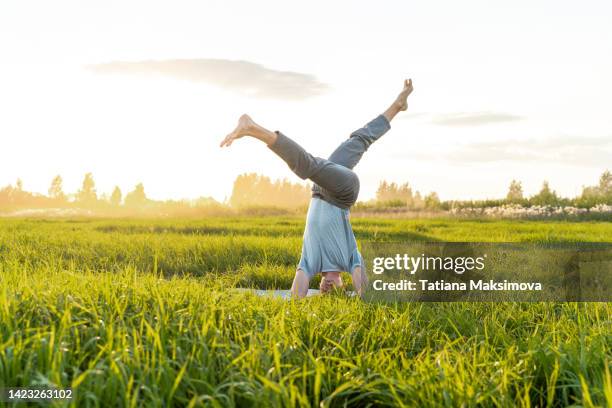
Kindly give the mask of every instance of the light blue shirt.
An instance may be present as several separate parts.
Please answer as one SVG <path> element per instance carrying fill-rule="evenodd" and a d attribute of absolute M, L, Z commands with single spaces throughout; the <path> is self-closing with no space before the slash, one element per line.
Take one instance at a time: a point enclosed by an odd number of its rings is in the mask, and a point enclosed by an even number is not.
<path fill-rule="evenodd" d="M 316 274 L 321 272 L 342 271 L 352 273 L 355 267 L 362 265 L 362 257 L 358 250 L 356 240 L 349 219 L 349 210 L 337 207 L 317 197 L 313 197 L 310 202 L 305 228 L 301 258 L 298 266 L 311 278 Z"/>

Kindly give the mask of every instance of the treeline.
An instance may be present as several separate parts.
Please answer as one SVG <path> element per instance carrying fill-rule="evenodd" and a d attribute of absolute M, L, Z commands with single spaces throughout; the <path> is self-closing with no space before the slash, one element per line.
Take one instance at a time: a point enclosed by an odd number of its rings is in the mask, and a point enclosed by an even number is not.
<path fill-rule="evenodd" d="M 146 194 L 144 185 L 140 183 L 136 184 L 125 196 L 119 186 L 115 186 L 111 193 L 98 193 L 92 173 L 86 173 L 80 189 L 71 194 L 64 192 L 63 179 L 59 174 L 52 179 L 47 195 L 29 192 L 24 190 L 22 181 L 18 179 L 15 185 L 8 185 L 0 189 L 0 211 L 13 211 L 23 209 L 78 209 L 101 214 L 130 214 L 134 213 L 173 214 L 178 215 L 187 214 L 195 208 L 221 209 L 222 204 L 209 197 L 203 197 L 193 200 L 172 200 L 158 201 L 149 199 Z"/>
<path fill-rule="evenodd" d="M 377 190 L 375 199 L 369 202 L 360 204 L 360 209 L 366 209 L 370 207 L 401 207 L 411 210 L 449 210 L 455 208 L 478 208 L 497 207 L 510 204 L 520 205 L 524 207 L 540 206 L 590 208 L 600 205 L 612 205 L 612 173 L 606 169 L 601 176 L 597 185 L 583 187 L 581 195 L 573 198 L 560 197 L 545 180 L 539 192 L 529 197 L 525 197 L 521 181 L 511 180 L 506 198 L 482 200 L 455 200 L 441 201 L 436 193 L 432 192 L 422 197 L 419 191 L 413 191 L 408 183 L 399 184 L 382 181 Z"/>
<path fill-rule="evenodd" d="M 92 172 L 84 175 L 80 189 L 73 193 L 65 193 L 62 178 L 59 174 L 52 179 L 46 195 L 24 191 L 22 180 L 18 179 L 15 185 L 8 185 L 0 189 L 0 211 L 7 212 L 25 209 L 76 209 L 103 214 L 130 214 L 137 213 L 166 215 L 230 214 L 234 209 L 249 214 L 283 213 L 283 209 L 299 209 L 307 207 L 311 194 L 311 186 L 304 184 L 292 183 L 285 179 L 273 181 L 268 177 L 252 173 L 238 176 L 234 182 L 231 196 L 227 202 L 221 203 L 210 197 L 203 197 L 193 200 L 171 200 L 159 201 L 150 199 L 146 194 L 144 185 L 140 182 L 130 191 L 125 196 L 118 185 L 109 193 L 98 193 Z"/>
<path fill-rule="evenodd" d="M 307 208 L 311 195 L 311 188 L 310 184 L 292 183 L 285 179 L 274 181 L 268 177 L 252 173 L 239 175 L 235 180 L 230 198 L 223 204 L 209 197 L 203 197 L 193 200 L 176 200 L 156 201 L 147 197 L 144 185 L 140 182 L 126 194 L 117 186 L 109 193 L 98 193 L 92 173 L 86 173 L 79 190 L 71 194 L 64 192 L 62 176 L 58 175 L 51 180 L 47 195 L 25 191 L 21 180 L 0 189 L 0 211 L 4 212 L 25 209 L 75 208 L 103 214 L 127 214 L 140 213 L 162 215 L 184 215 L 227 214 L 235 210 L 256 214 L 264 214 L 283 209 L 298 210 Z M 603 204 L 612 206 L 612 174 L 607 169 L 601 176 L 597 185 L 583 187 L 582 194 L 574 198 L 560 197 L 550 186 L 548 182 L 544 182 L 540 191 L 532 196 L 526 198 L 520 181 L 512 180 L 505 198 L 486 200 L 441 201 L 435 191 L 425 195 L 413 190 L 408 183 L 400 184 L 383 181 L 378 186 L 375 199 L 357 204 L 356 209 L 363 211 L 374 209 L 393 207 L 400 209 L 441 211 L 466 208 L 486 208 L 514 204 L 525 207 L 540 206 L 590 208 Z"/>
<path fill-rule="evenodd" d="M 87 173 L 84 177 L 81 188 L 73 194 L 64 193 L 62 176 L 58 175 L 52 179 L 47 196 L 41 194 L 33 193 L 24 190 L 22 181 L 18 179 L 15 186 L 9 185 L 0 190 L 0 209 L 9 207 L 22 208 L 60 207 L 78 205 L 84 208 L 93 209 L 124 206 L 129 207 L 144 207 L 152 202 L 147 197 L 142 183 L 138 184 L 124 197 L 120 188 L 116 186 L 111 194 L 98 194 L 92 173 Z"/>
<path fill-rule="evenodd" d="M 379 185 L 376 193 L 376 197 L 374 201 L 375 205 L 390 207 L 406 207 L 412 210 L 430 209 L 434 210 L 440 208 L 441 204 L 440 200 L 436 192 L 431 192 L 423 197 L 419 191 L 413 191 L 408 183 L 401 184 L 389 183 L 383 180 Z"/>
<path fill-rule="evenodd" d="M 606 169 L 600 177 L 598 184 L 591 186 L 583 186 L 582 191 L 580 195 L 572 198 L 562 197 L 554 190 L 553 190 L 548 182 L 544 181 L 539 192 L 529 197 L 524 196 L 521 182 L 516 180 L 512 180 L 509 186 L 507 195 L 504 199 L 496 200 L 466 201 L 448 201 L 444 203 L 443 209 L 458 208 L 478 208 L 495 207 L 503 205 L 512 204 L 520 205 L 524 207 L 540 206 L 563 207 L 592 208 L 598 205 L 612 205 L 612 173 Z"/>

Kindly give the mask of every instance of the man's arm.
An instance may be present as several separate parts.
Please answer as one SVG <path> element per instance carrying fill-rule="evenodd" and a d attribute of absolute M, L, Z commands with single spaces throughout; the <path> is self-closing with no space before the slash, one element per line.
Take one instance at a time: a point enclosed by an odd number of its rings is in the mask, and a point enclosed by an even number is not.
<path fill-rule="evenodd" d="M 309 282 L 310 279 L 306 273 L 301 269 L 297 269 L 295 275 L 291 290 L 292 298 L 302 298 L 306 296 L 308 292 Z"/>
<path fill-rule="evenodd" d="M 363 298 L 368 282 L 368 279 L 361 266 L 356 266 L 352 274 L 352 279 L 353 287 L 355 291 L 358 296 Z"/>

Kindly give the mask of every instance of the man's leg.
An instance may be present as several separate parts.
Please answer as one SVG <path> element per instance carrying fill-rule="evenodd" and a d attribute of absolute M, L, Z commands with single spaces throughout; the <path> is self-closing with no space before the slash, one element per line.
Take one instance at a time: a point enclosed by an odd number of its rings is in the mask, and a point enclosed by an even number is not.
<path fill-rule="evenodd" d="M 312 180 L 314 184 L 322 187 L 327 193 L 325 197 L 334 204 L 342 208 L 348 208 L 353 204 L 356 197 L 355 188 L 359 183 L 356 174 L 351 170 L 343 166 L 326 159 L 318 157 L 314 157 L 295 142 L 280 132 L 276 132 L 277 136 L 276 142 L 268 147 L 286 162 L 290 168 L 299 178 Z"/>
<path fill-rule="evenodd" d="M 367 150 L 371 144 L 377 140 L 390 129 L 390 124 L 386 117 L 381 114 L 363 127 L 351 133 L 350 137 L 346 140 L 330 155 L 329 160 L 348 168 L 353 169 Z"/>
<path fill-rule="evenodd" d="M 315 157 L 308 153 L 299 145 L 280 132 L 272 132 L 255 123 L 248 115 L 242 115 L 236 128 L 221 143 L 221 147 L 231 145 L 234 140 L 248 135 L 256 138 L 267 144 L 269 148 L 282 158 L 296 175 L 303 179 L 309 179 L 314 182 L 313 191 L 321 193 L 320 188 L 324 190 L 322 195 L 329 201 L 342 208 L 348 208 L 356 201 L 359 188 L 359 179 L 351 170 L 358 162 L 368 147 L 372 143 L 388 130 L 390 121 L 401 111 L 407 109 L 407 97 L 413 91 L 411 79 L 404 82 L 404 88 L 396 99 L 386 111 L 363 128 L 356 131 L 331 155 L 329 160 Z"/>
<path fill-rule="evenodd" d="M 399 112 L 407 109 L 407 98 L 413 90 L 411 79 L 404 82 L 404 87 L 397 97 L 384 113 L 380 115 L 363 127 L 353 132 L 348 139 L 343 142 L 329 157 L 329 161 L 351 169 L 355 167 L 371 144 L 377 140 L 390 129 L 390 123 Z M 319 185 L 315 182 L 312 188 L 313 194 L 325 197 L 329 195 L 326 190 L 325 186 Z M 353 202 L 356 201 L 359 188 L 358 180 L 352 184 L 354 198 Z"/>
<path fill-rule="evenodd" d="M 368 279 L 361 266 L 358 266 L 353 269 L 352 274 L 352 280 L 354 289 L 358 296 L 363 297 L 366 288 L 368 283 Z"/>
<path fill-rule="evenodd" d="M 354 168 L 370 145 L 390 129 L 389 121 L 382 115 L 380 115 L 363 127 L 353 132 L 348 139 L 343 142 L 330 156 L 328 160 L 331 162 L 344 167 L 350 170 Z M 352 183 L 345 194 L 344 204 L 345 209 L 353 205 L 357 198 L 359 191 L 359 182 L 356 176 Z M 323 185 L 316 182 L 312 187 L 313 194 L 320 196 L 331 201 L 330 196 L 335 196 L 331 191 Z"/>
<path fill-rule="evenodd" d="M 376 141 L 390 129 L 390 122 L 399 112 L 407 109 L 407 97 L 413 91 L 411 79 L 404 82 L 404 88 L 385 112 L 377 117 L 361 128 L 355 131 L 350 135 L 349 139 L 345 141 L 333 152 L 329 158 L 330 161 L 346 167 L 350 169 L 354 168 L 370 145 Z"/>
<path fill-rule="evenodd" d="M 352 204 L 354 197 L 354 186 L 358 182 L 357 177 L 350 169 L 322 158 L 313 156 L 294 141 L 280 132 L 272 132 L 255 123 L 248 115 L 241 115 L 237 128 L 224 139 L 220 146 L 230 146 L 234 140 L 248 135 L 256 138 L 267 144 L 268 148 L 284 160 L 295 174 L 302 179 L 309 179 L 330 193 L 333 203 L 341 207 L 347 208 Z"/>

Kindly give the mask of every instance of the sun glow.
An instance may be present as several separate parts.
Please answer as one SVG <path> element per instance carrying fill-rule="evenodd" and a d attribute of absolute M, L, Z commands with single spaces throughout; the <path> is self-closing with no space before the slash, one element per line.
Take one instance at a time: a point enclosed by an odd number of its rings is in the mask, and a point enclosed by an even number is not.
<path fill-rule="evenodd" d="M 225 200 L 237 175 L 252 172 L 300 181 L 262 147 L 251 141 L 242 141 L 227 152 L 217 149 L 218 141 L 231 129 L 240 113 L 248 112 L 261 123 L 291 135 L 315 155 L 326 157 L 346 135 L 382 111 L 406 75 L 415 78 L 415 90 L 408 113 L 394 121 L 392 130 L 357 168 L 362 181 L 361 199 L 372 198 L 380 179 L 407 182 L 422 192 L 437 191 L 443 199 L 502 197 L 511 178 L 522 180 L 526 193 L 535 193 L 545 178 L 563 195 L 578 195 L 581 186 L 595 181 L 608 164 L 612 147 L 611 122 L 607 109 L 612 88 L 612 58 L 596 46 L 611 42 L 612 34 L 605 16 L 610 14 L 609 4 L 576 15 L 569 5 L 554 4 L 554 16 L 542 4 L 523 14 L 525 4 L 501 11 L 485 2 L 472 2 L 479 9 L 478 18 L 467 7 L 448 2 L 445 13 L 430 5 L 394 5 L 396 12 L 370 7 L 365 3 L 327 5 L 323 16 L 313 7 L 293 9 L 282 4 L 189 2 L 170 10 L 150 3 L 101 2 L 94 6 L 65 1 L 33 7 L 17 3 L 0 5 L 0 99 L 2 147 L 0 186 L 22 179 L 26 189 L 45 193 L 53 176 L 62 174 L 67 190 L 77 190 L 86 171 L 93 173 L 100 191 L 110 192 L 116 184 L 127 190 L 142 181 L 151 197 L 158 199 L 209 196 Z M 524 29 L 519 32 L 505 22 L 519 20 Z M 116 63 L 111 72 L 91 68 Z M 228 20 L 239 29 L 228 31 Z"/>

